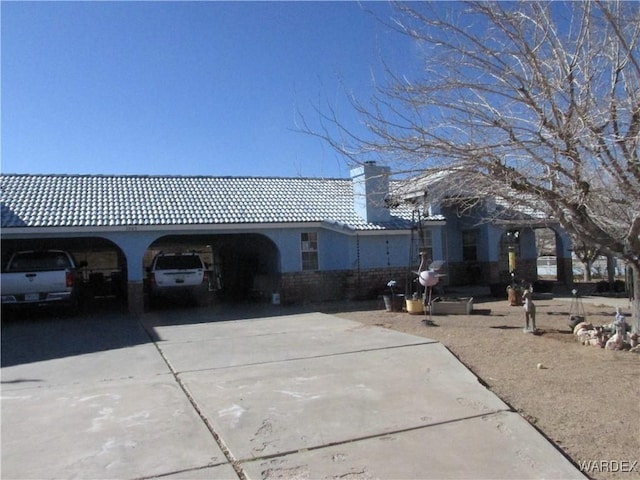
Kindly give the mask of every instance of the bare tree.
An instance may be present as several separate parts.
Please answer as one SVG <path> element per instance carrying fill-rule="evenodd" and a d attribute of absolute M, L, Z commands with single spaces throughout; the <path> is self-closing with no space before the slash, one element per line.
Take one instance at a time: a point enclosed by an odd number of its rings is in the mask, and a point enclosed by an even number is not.
<path fill-rule="evenodd" d="M 582 242 L 578 242 L 574 241 L 574 252 L 576 256 L 580 261 L 583 265 L 584 270 L 583 273 L 583 280 L 587 282 L 591 281 L 592 277 L 592 267 L 597 258 L 600 256 L 600 251 L 596 248 L 591 248 L 590 245 L 586 244 Z"/>
<path fill-rule="evenodd" d="M 396 16 L 387 23 L 401 34 L 409 36 L 420 53 L 422 72 L 417 79 L 389 69 L 386 83 L 377 86 L 372 98 L 351 101 L 366 128 L 366 133 L 355 133 L 329 108 L 321 111 L 322 127 L 314 132 L 355 163 L 373 159 L 390 164 L 395 172 L 428 174 L 448 170 L 447 191 L 474 190 L 474 197 L 501 197 L 510 204 L 541 211 L 559 223 L 572 236 L 601 251 L 625 259 L 632 268 L 636 279 L 640 278 L 640 160 L 638 151 L 640 131 L 640 3 L 589 1 L 584 2 L 532 2 L 412 3 L 395 5 Z M 636 293 L 633 305 L 634 331 L 640 331 L 640 296 Z"/>

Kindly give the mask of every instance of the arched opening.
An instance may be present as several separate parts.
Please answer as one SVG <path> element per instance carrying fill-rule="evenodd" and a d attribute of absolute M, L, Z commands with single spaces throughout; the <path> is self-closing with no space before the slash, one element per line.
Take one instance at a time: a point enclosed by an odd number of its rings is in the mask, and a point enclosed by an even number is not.
<path fill-rule="evenodd" d="M 536 239 L 537 261 L 536 265 L 538 278 L 545 281 L 558 281 L 558 276 L 557 235 L 555 231 L 550 228 L 546 227 L 544 228 L 537 228 L 535 231 Z"/>
<path fill-rule="evenodd" d="M 500 238 L 499 249 L 499 257 L 498 270 L 500 282 L 532 283 L 538 280 L 537 268 L 536 264 L 537 260 L 536 237 L 534 228 L 528 226 L 513 224 L 504 229 Z"/>
<path fill-rule="evenodd" d="M 278 292 L 280 281 L 280 253 L 275 244 L 267 237 L 261 234 L 243 233 L 241 234 L 195 235 L 170 235 L 159 238 L 148 249 L 143 260 L 143 267 L 146 272 L 151 265 L 154 257 L 161 252 L 167 253 L 196 252 L 206 264 L 208 277 L 209 295 L 208 302 L 223 302 L 270 301 L 274 293 Z"/>
<path fill-rule="evenodd" d="M 508 283 L 516 279 L 520 275 L 522 271 L 520 259 L 521 259 L 521 230 L 518 228 L 511 228 L 504 231 L 500 237 L 499 252 L 498 269 L 500 281 Z"/>
<path fill-rule="evenodd" d="M 127 296 L 127 267 L 125 255 L 119 247 L 111 241 L 100 237 L 72 237 L 68 238 L 46 238 L 2 239 L 2 266 L 13 252 L 28 250 L 43 250 L 52 249 L 69 251 L 78 262 L 86 262 L 86 266 L 79 270 L 79 275 L 83 283 L 79 297 L 80 303 L 82 307 L 95 309 L 100 308 L 126 308 Z"/>

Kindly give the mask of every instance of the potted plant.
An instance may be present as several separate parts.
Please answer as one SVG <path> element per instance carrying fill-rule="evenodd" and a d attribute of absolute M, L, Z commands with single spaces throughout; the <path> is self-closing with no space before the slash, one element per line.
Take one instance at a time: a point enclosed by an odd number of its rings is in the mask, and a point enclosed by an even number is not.
<path fill-rule="evenodd" d="M 386 284 L 390 292 L 383 294 L 383 298 L 385 305 L 386 311 L 390 312 L 397 311 L 401 311 L 403 302 L 402 302 L 404 295 L 399 295 L 395 293 L 394 289 L 396 286 L 396 280 L 391 280 Z"/>
<path fill-rule="evenodd" d="M 513 283 L 508 286 L 506 290 L 507 291 L 508 301 L 511 306 L 522 306 L 522 301 L 523 289 L 520 285 Z"/>
<path fill-rule="evenodd" d="M 418 292 L 414 292 L 411 299 L 406 298 L 406 309 L 409 314 L 421 314 L 425 313 L 424 301 L 421 296 Z"/>

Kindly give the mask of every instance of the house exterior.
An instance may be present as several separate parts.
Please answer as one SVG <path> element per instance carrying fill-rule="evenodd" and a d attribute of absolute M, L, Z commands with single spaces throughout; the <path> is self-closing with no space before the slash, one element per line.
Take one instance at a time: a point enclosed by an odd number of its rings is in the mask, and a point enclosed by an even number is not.
<path fill-rule="evenodd" d="M 0 174 L 2 255 L 21 249 L 58 248 L 69 250 L 80 260 L 88 261 L 84 279 L 99 291 L 117 292 L 133 313 L 143 312 L 146 270 L 156 252 L 198 250 L 210 267 L 211 287 L 222 300 L 246 300 L 269 301 L 278 297 L 285 304 L 347 298 L 370 298 L 381 293 L 389 280 L 396 280 L 400 292 L 413 290 L 420 250 L 426 250 L 432 260 L 446 260 L 446 285 L 484 284 L 499 280 L 505 265 L 502 249 L 506 233 L 513 225 L 478 225 L 473 218 L 462 217 L 456 212 L 407 197 L 390 203 L 389 199 L 398 193 L 398 183 L 390 180 L 390 168 L 369 162 L 352 169 L 350 179 L 279 178 L 275 177 L 217 177 Z M 518 252 L 526 268 L 532 267 L 534 276 L 536 260 L 529 229 L 522 229 L 518 238 Z"/>
<path fill-rule="evenodd" d="M 475 187 L 476 180 L 472 173 L 456 169 L 450 169 L 414 177 L 399 187 L 394 194 L 404 201 L 422 205 L 429 215 L 441 215 L 445 220 L 441 242 L 445 249 L 440 253 L 446 261 L 450 285 L 488 285 L 499 288 L 495 291 L 504 293 L 506 285 L 515 282 L 527 284 L 535 282 L 543 272 L 538 272 L 537 256 L 550 253 L 538 251 L 537 232 L 541 229 L 549 229 L 545 237 L 553 237 L 553 246 L 547 245 L 546 249 L 552 248 L 557 266 L 553 276 L 557 282 L 567 285 L 572 283 L 572 246 L 570 238 L 557 222 L 533 208 L 512 205 L 497 197 L 479 197 Z"/>
<path fill-rule="evenodd" d="M 390 189 L 389 169 L 375 164 L 366 164 L 352 170 L 352 179 L 148 176 L 70 175 L 1 175 L 1 238 L 3 256 L 15 250 L 30 248 L 65 248 L 89 263 L 85 277 L 110 282 L 120 289 L 132 312 L 143 311 L 145 270 L 156 252 L 164 250 L 195 250 L 201 253 L 211 268 L 214 279 L 212 286 L 229 299 L 268 299 L 278 294 L 282 302 L 290 303 L 368 296 L 380 291 L 393 276 L 407 274 L 414 220 L 414 207 L 405 204 L 389 210 L 384 202 Z M 441 228 L 445 221 L 438 215 L 423 220 L 432 228 Z"/>

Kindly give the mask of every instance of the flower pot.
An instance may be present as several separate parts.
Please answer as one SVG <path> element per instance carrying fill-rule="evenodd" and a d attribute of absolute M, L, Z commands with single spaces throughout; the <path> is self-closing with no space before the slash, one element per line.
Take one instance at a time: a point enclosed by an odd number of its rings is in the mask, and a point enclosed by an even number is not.
<path fill-rule="evenodd" d="M 383 295 L 383 299 L 385 307 L 385 310 L 388 312 L 392 312 L 393 310 L 393 299 L 391 295 Z"/>
<path fill-rule="evenodd" d="M 407 313 L 412 314 L 424 314 L 425 310 L 423 302 L 420 298 L 420 300 L 406 299 L 406 309 Z"/>
<path fill-rule="evenodd" d="M 404 304 L 404 295 L 398 294 L 394 294 L 393 296 L 389 294 L 385 294 L 383 297 L 384 302 L 386 311 L 391 312 L 402 311 Z"/>
<path fill-rule="evenodd" d="M 509 287 L 507 290 L 508 297 L 508 301 L 511 306 L 521 306 L 522 304 L 522 292 L 518 289 L 514 289 L 516 288 Z"/>

